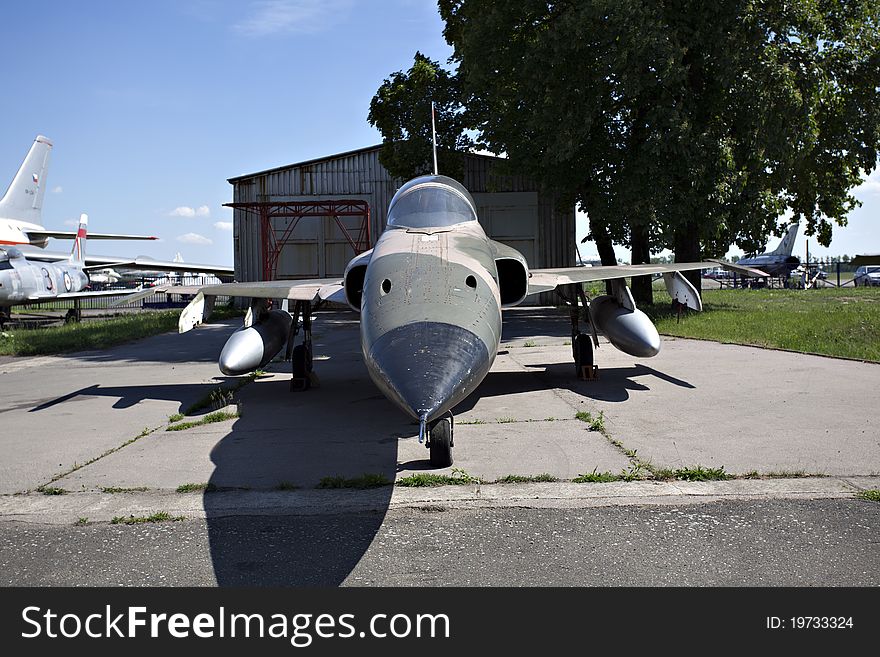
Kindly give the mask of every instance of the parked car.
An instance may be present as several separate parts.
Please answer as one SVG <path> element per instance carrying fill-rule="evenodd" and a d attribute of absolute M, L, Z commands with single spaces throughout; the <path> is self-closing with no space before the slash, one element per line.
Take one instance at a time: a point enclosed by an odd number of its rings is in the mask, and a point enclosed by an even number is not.
<path fill-rule="evenodd" d="M 880 265 L 865 265 L 857 268 L 854 275 L 853 282 L 854 286 L 880 286 Z"/>
<path fill-rule="evenodd" d="M 717 267 L 712 269 L 704 270 L 703 271 L 702 277 L 706 278 L 717 279 L 727 279 L 732 277 L 732 273 L 722 267 Z"/>

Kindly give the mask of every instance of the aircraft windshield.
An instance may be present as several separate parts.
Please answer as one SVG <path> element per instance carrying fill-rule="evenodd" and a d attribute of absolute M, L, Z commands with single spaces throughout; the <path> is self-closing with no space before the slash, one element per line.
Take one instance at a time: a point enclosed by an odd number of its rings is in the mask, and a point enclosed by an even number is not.
<path fill-rule="evenodd" d="M 476 220 L 476 214 L 470 202 L 461 193 L 447 185 L 433 182 L 425 182 L 411 187 L 395 199 L 389 211 L 387 222 L 389 226 L 413 228 L 445 227 Z"/>

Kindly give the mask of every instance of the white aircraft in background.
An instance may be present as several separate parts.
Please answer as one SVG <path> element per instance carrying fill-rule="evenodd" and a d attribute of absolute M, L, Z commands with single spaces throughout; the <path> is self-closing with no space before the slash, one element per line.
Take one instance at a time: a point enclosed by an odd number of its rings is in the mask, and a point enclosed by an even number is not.
<path fill-rule="evenodd" d="M 47 246 L 49 238 L 64 239 L 76 239 L 77 231 L 47 231 L 41 224 L 41 215 L 49 158 L 53 143 L 46 137 L 38 134 L 8 189 L 0 201 L 0 245 L 16 246 L 29 261 L 57 262 L 68 260 L 69 254 L 42 251 Z M 180 263 L 159 261 L 146 256 L 139 256 L 133 259 L 108 256 L 88 256 L 83 265 L 90 269 L 97 265 L 159 271 L 184 271 Z M 228 266 L 197 264 L 188 264 L 186 270 L 204 272 L 219 276 L 232 277 L 234 269 Z M 89 240 L 157 240 L 153 236 L 103 233 L 89 233 Z"/>
<path fill-rule="evenodd" d="M 64 239 L 76 239 L 77 231 L 48 231 L 41 224 L 41 213 L 50 153 L 52 148 L 52 142 L 44 136 L 38 135 L 8 189 L 0 201 L 0 244 L 17 246 L 28 245 L 45 248 L 49 238 Z M 131 235 L 98 233 L 89 235 L 89 239 L 148 240 L 156 240 L 155 236 Z"/>

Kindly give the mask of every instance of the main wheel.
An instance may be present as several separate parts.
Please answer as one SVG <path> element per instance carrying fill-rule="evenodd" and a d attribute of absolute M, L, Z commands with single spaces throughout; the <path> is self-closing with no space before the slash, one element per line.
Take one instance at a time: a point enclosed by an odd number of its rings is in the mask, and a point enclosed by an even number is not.
<path fill-rule="evenodd" d="M 295 387 L 307 391 L 310 387 L 309 365 L 307 348 L 301 344 L 294 347 L 291 354 L 292 375 L 294 383 L 298 383 Z"/>
<path fill-rule="evenodd" d="M 431 465 L 438 468 L 451 466 L 453 462 L 452 452 L 453 442 L 452 422 L 451 418 L 445 417 L 436 421 L 430 428 L 430 461 Z"/>
<path fill-rule="evenodd" d="M 575 338 L 573 344 L 574 358 L 576 366 L 576 372 L 579 376 L 584 366 L 592 368 L 594 363 L 593 354 L 593 347 L 591 338 L 588 334 L 580 333 Z"/>

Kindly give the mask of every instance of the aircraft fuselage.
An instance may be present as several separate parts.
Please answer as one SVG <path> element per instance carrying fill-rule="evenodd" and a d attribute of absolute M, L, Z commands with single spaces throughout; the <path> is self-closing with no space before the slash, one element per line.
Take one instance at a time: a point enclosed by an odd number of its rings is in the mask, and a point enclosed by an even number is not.
<path fill-rule="evenodd" d="M 17 249 L 10 247 L 5 249 L 0 249 L 0 306 L 9 306 L 29 301 L 50 299 L 62 294 L 82 291 L 89 283 L 88 275 L 79 266 L 61 263 L 33 263 L 24 258 Z"/>
<path fill-rule="evenodd" d="M 29 230 L 41 231 L 45 229 L 37 224 L 10 219 L 0 218 L 0 245 L 31 245 L 43 248 L 48 244 L 48 238 L 44 239 L 30 240 L 28 233 Z"/>
<path fill-rule="evenodd" d="M 432 421 L 453 407 L 473 391 L 487 374 L 496 356 L 501 336 L 501 302 L 492 243 L 477 221 L 446 227 L 390 228 L 383 233 L 373 251 L 365 275 L 361 305 L 361 342 L 366 365 L 373 381 L 387 397 L 416 419 Z"/>

